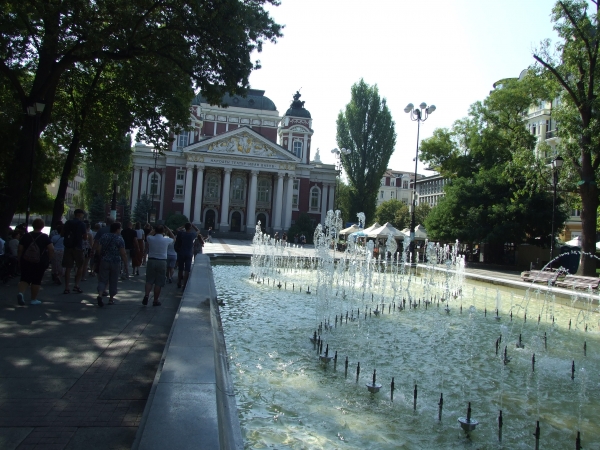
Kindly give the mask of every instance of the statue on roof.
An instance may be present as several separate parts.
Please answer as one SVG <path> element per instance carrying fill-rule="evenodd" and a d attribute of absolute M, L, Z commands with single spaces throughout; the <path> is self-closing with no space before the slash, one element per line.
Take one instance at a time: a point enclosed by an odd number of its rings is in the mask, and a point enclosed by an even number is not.
<path fill-rule="evenodd" d="M 295 95 L 293 97 L 294 100 L 291 105 L 292 108 L 304 108 L 304 101 L 299 101 L 299 99 L 301 96 L 301 95 L 298 90 Z"/>

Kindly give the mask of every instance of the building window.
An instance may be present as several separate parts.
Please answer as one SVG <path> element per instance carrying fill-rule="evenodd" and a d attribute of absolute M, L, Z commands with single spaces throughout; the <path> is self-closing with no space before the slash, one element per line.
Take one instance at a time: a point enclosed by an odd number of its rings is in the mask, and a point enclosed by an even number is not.
<path fill-rule="evenodd" d="M 380 198 L 383 199 L 384 197 L 384 191 L 380 191 Z"/>
<path fill-rule="evenodd" d="M 581 211 L 577 209 L 573 209 L 571 213 L 571 216 L 574 217 L 580 217 Z"/>
<path fill-rule="evenodd" d="M 320 189 L 315 186 L 311 189 L 310 194 L 310 207 L 311 211 L 317 211 L 319 210 L 320 198 Z"/>
<path fill-rule="evenodd" d="M 178 149 L 182 149 L 182 148 L 187 146 L 188 144 L 188 134 L 187 132 L 183 132 L 185 133 L 179 135 L 178 138 Z"/>
<path fill-rule="evenodd" d="M 207 177 L 206 188 L 206 197 L 213 199 L 218 199 L 220 194 L 220 179 L 215 175 L 210 175 Z"/>
<path fill-rule="evenodd" d="M 298 208 L 299 190 L 299 180 L 294 180 L 293 183 L 292 205 L 292 207 L 296 209 Z"/>
<path fill-rule="evenodd" d="M 394 198 L 394 192 L 390 192 L 390 198 Z"/>
<path fill-rule="evenodd" d="M 150 190 L 149 194 L 156 196 L 160 194 L 159 188 L 160 176 L 157 172 L 153 172 L 150 177 Z"/>
<path fill-rule="evenodd" d="M 178 170 L 176 173 L 175 198 L 180 198 L 184 196 L 185 176 L 186 172 L 183 170 Z"/>
<path fill-rule="evenodd" d="M 300 141 L 294 141 L 293 144 L 293 152 L 298 158 L 302 158 L 303 143 Z"/>
<path fill-rule="evenodd" d="M 230 198 L 235 201 L 243 201 L 245 198 L 245 179 L 241 176 L 236 176 L 233 181 L 232 186 Z"/>
<path fill-rule="evenodd" d="M 409 185 L 409 184 L 408 180 L 404 180 L 402 183 L 402 188 L 404 189 L 408 189 Z"/>
<path fill-rule="evenodd" d="M 258 187 L 257 198 L 258 202 L 262 202 L 266 203 L 270 202 L 270 180 L 266 179 L 262 178 L 264 179 L 259 179 L 258 183 Z"/>

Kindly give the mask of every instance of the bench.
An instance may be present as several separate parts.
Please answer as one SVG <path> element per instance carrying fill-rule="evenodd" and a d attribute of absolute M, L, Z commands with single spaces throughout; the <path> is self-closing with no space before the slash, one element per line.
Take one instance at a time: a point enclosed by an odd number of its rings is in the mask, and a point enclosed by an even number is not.
<path fill-rule="evenodd" d="M 560 275 L 560 271 L 548 271 L 532 270 L 530 271 L 525 271 L 521 273 L 521 277 L 523 281 L 543 283 L 546 284 L 554 285 L 557 280 L 558 276 Z"/>
<path fill-rule="evenodd" d="M 577 289 L 598 289 L 600 282 L 600 278 L 596 277 L 591 277 L 571 275 L 566 275 L 563 281 L 556 281 L 556 286 L 564 288 Z"/>

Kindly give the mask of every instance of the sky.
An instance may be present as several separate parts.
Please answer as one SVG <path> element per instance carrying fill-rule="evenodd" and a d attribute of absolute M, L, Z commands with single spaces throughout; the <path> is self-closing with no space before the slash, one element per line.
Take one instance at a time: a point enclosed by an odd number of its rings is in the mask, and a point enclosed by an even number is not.
<path fill-rule="evenodd" d="M 335 163 L 331 150 L 336 148 L 336 117 L 350 100 L 350 87 L 362 78 L 369 84 L 377 84 L 380 95 L 386 99 L 394 121 L 397 135 L 396 146 L 388 167 L 397 170 L 413 171 L 417 140 L 417 126 L 403 110 L 407 104 L 433 103 L 437 109 L 421 126 L 421 139 L 431 136 L 435 128 L 452 127 L 453 122 L 466 116 L 470 105 L 485 98 L 497 80 L 518 76 L 521 71 L 534 63 L 532 53 L 544 39 L 557 40 L 549 17 L 556 0 L 369 0 L 282 0 L 279 7 L 267 7 L 275 21 L 286 26 L 277 44 L 265 43 L 262 52 L 252 56 L 260 61 L 262 68 L 250 74 L 251 88 L 265 90 L 265 95 L 273 100 L 281 116 L 288 109 L 294 93 L 299 90 L 313 119 L 312 156 L 319 147 L 322 162 Z M 419 173 L 430 175 L 423 164 L 419 164 Z"/>

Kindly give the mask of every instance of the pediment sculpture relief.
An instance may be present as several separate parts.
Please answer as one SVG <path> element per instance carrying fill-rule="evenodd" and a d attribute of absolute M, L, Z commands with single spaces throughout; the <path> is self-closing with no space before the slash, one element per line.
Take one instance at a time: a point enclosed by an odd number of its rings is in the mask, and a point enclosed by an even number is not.
<path fill-rule="evenodd" d="M 238 153 L 245 155 L 268 157 L 278 156 L 278 154 L 261 141 L 246 133 L 242 133 L 231 137 L 211 144 L 208 147 L 208 151 L 219 153 L 235 154 Z"/>

